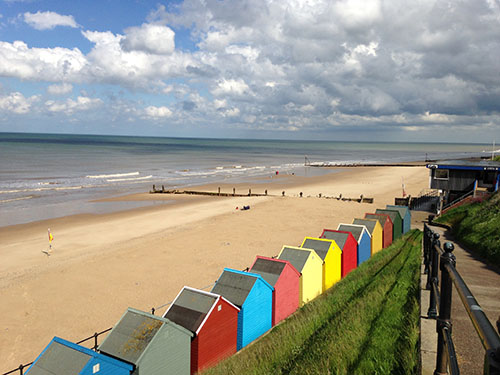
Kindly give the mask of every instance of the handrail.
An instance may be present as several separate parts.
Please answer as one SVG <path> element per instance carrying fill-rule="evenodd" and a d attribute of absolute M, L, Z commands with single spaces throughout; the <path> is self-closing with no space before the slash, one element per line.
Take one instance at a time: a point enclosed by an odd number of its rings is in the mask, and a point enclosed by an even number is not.
<path fill-rule="evenodd" d="M 443 206 L 442 211 L 443 211 L 448 208 L 461 201 L 469 196 L 474 194 L 474 190 L 471 190 L 453 201 Z"/>
<path fill-rule="evenodd" d="M 447 374 L 449 368 L 449 374 L 460 374 L 452 336 L 451 306 L 452 300 L 452 287 L 456 289 L 485 350 L 484 367 L 484 375 L 500 374 L 500 338 L 484 312 L 456 268 L 456 258 L 452 253 L 455 246 L 450 242 L 446 242 L 441 250 L 439 235 L 431 230 L 428 225 L 424 224 L 423 246 L 424 250 L 424 262 L 428 277 L 426 289 L 430 290 L 430 303 L 427 317 L 436 319 L 438 338 L 435 374 Z M 441 284 L 439 292 L 439 284 L 438 271 L 441 271 Z M 439 314 L 436 312 L 439 304 Z"/>

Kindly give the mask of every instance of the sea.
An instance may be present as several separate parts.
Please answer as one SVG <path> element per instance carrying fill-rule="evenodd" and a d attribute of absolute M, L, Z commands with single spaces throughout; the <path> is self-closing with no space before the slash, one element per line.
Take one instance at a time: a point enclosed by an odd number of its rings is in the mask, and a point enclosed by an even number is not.
<path fill-rule="evenodd" d="M 153 185 L 170 189 L 217 182 L 241 182 L 249 178 L 257 178 L 282 173 L 309 176 L 333 172 L 330 168 L 305 167 L 305 161 L 321 164 L 395 163 L 422 160 L 437 160 L 483 156 L 492 145 L 482 144 L 361 142 L 231 139 L 217 139 L 84 135 L 17 133 L 0 133 L 0 227 L 83 213 L 98 214 L 159 203 L 147 201 L 115 202 L 97 202 L 95 200 L 151 190 Z"/>

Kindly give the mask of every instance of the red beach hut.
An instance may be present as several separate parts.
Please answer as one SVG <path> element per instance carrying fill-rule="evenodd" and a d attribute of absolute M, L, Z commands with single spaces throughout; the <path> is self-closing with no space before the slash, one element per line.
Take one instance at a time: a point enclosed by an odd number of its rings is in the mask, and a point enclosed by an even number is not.
<path fill-rule="evenodd" d="M 393 224 L 391 219 L 388 215 L 384 214 L 365 213 L 365 218 L 370 219 L 377 219 L 380 223 L 383 229 L 383 248 L 385 248 L 391 244 L 392 243 L 393 233 Z"/>
<path fill-rule="evenodd" d="M 322 234 L 319 238 L 329 239 L 335 241 L 342 251 L 341 260 L 342 265 L 341 268 L 341 277 L 344 278 L 349 272 L 357 267 L 357 248 L 358 244 L 356 240 L 353 235 L 349 232 L 341 231 L 336 230 L 324 229 Z"/>
<path fill-rule="evenodd" d="M 214 365 L 221 360 L 237 352 L 237 337 L 238 315 L 240 309 L 223 297 L 219 295 L 188 287 L 184 287 L 165 313 L 163 317 L 185 328 L 195 334 L 191 344 L 191 375 Z"/>
<path fill-rule="evenodd" d="M 262 278 L 274 287 L 272 303 L 272 325 L 275 325 L 296 311 L 299 306 L 300 292 L 300 274 L 290 262 L 285 260 L 268 258 L 261 256 L 257 256 L 249 271 L 253 273 L 260 274 Z"/>

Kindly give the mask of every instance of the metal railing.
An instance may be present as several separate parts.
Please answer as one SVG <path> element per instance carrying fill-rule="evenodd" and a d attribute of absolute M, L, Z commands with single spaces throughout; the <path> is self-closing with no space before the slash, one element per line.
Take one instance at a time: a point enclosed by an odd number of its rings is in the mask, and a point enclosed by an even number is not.
<path fill-rule="evenodd" d="M 443 206 L 441 214 L 446 210 L 450 208 L 454 205 L 462 201 L 466 198 L 474 195 L 474 190 L 472 190 L 468 192 L 457 198 L 451 202 Z"/>
<path fill-rule="evenodd" d="M 430 302 L 428 312 L 428 317 L 436 320 L 438 337 L 435 375 L 449 373 L 453 375 L 460 373 L 454 346 L 452 334 L 451 308 L 452 304 L 452 289 L 454 285 L 478 335 L 485 350 L 484 365 L 484 373 L 489 375 L 500 374 L 500 338 L 477 301 L 455 267 L 456 260 L 453 254 L 454 246 L 451 242 L 446 242 L 441 250 L 439 235 L 431 230 L 428 226 L 424 224 L 423 246 L 424 250 L 424 271 L 427 275 L 426 289 L 430 290 Z M 439 283 L 439 271 L 441 271 L 441 280 Z"/>

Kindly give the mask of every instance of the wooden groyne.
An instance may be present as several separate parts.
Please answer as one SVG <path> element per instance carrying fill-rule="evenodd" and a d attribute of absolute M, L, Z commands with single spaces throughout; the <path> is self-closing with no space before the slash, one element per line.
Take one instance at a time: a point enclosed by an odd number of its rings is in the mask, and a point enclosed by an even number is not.
<path fill-rule="evenodd" d="M 163 187 L 162 185 L 162 189 L 156 189 L 155 185 L 153 185 L 153 190 L 150 191 L 151 194 L 178 194 L 197 195 L 212 196 L 235 197 L 240 197 L 263 196 L 268 196 L 267 190 L 264 191 L 264 193 L 252 193 L 251 189 L 248 189 L 248 193 L 236 193 L 236 189 L 234 187 L 232 193 L 221 192 L 220 186 L 217 192 L 200 191 L 188 190 L 180 190 L 176 189 L 168 190 Z"/>

